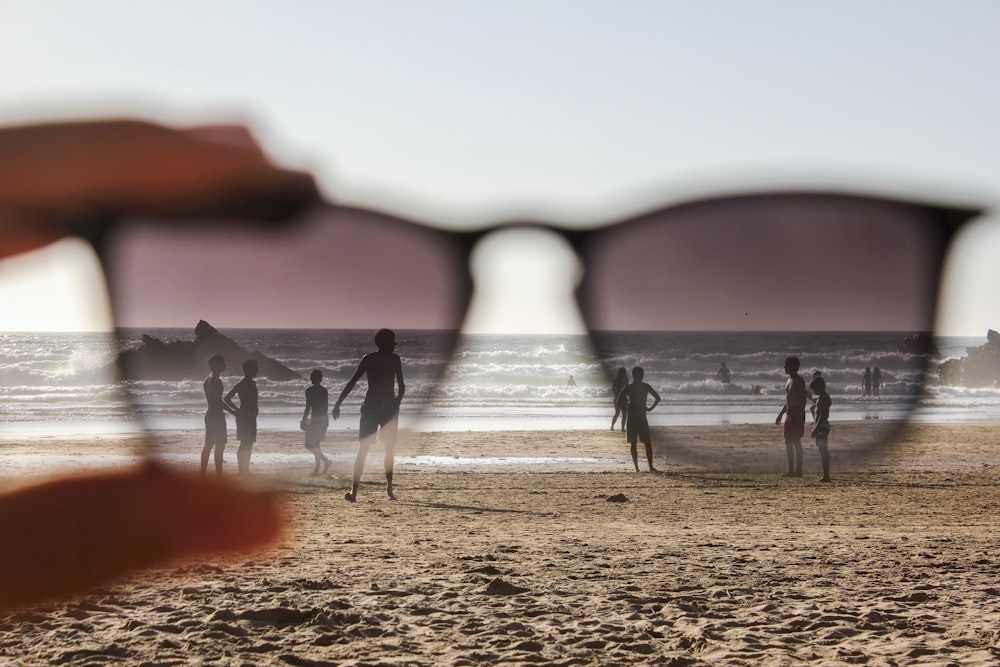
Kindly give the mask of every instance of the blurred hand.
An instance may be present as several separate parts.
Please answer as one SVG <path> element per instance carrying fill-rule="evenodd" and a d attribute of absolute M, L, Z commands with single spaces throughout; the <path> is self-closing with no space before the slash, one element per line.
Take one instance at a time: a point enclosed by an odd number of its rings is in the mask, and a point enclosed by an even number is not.
<path fill-rule="evenodd" d="M 283 522 L 278 501 L 273 495 L 251 492 L 226 483 L 171 471 L 149 462 L 125 471 L 101 472 L 60 478 L 0 495 L 0 534 L 5 535 L 4 548 L 0 550 L 0 610 L 79 594 L 137 569 L 167 564 L 183 558 L 246 550 L 275 542 L 282 533 Z"/>
<path fill-rule="evenodd" d="M 118 120 L 53 124 L 0 129 L 0 229 L 4 231 L 0 246 L 0 257 L 42 246 L 65 236 L 67 225 L 118 217 L 144 216 L 179 218 L 244 217 L 256 219 L 284 219 L 318 199 L 315 181 L 306 173 L 278 168 L 269 161 L 246 128 L 235 126 L 220 126 L 178 130 L 140 121 Z"/>
<path fill-rule="evenodd" d="M 290 216 L 319 198 L 311 175 L 273 166 L 245 128 L 233 126 L 178 130 L 140 121 L 116 120 L 42 125 L 0 129 L 0 257 L 37 248 L 59 239 L 81 223 L 134 216 L 182 218 L 243 217 L 268 220 Z M 127 471 L 110 471 L 57 479 L 0 495 L 0 534 L 5 538 L 0 554 L 0 609 L 75 595 L 137 569 L 167 564 L 177 559 L 264 546 L 280 538 L 283 523 L 277 499 L 220 482 L 168 471 L 147 462 Z"/>

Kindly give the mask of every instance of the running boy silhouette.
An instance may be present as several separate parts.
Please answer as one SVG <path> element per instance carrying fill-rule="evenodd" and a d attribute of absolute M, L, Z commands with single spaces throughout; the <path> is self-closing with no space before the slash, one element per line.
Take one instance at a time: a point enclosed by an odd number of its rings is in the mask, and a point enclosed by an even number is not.
<path fill-rule="evenodd" d="M 646 413 L 655 408 L 661 399 L 658 393 L 648 384 L 643 381 L 644 369 L 638 366 L 632 369 L 633 382 L 625 386 L 621 393 L 621 400 L 626 404 L 627 414 L 626 426 L 627 440 L 631 446 L 631 454 L 636 473 L 639 472 L 637 452 L 637 441 L 641 440 L 644 444 L 648 465 L 650 472 L 656 472 L 653 462 L 653 457 L 650 431 Z M 649 396 L 653 396 L 653 403 L 647 406 Z"/>
<path fill-rule="evenodd" d="M 258 374 L 258 365 L 256 360 L 248 359 L 243 362 L 242 367 L 245 376 L 229 390 L 224 399 L 225 404 L 232 410 L 236 417 L 237 438 L 240 443 L 237 451 L 238 471 L 240 475 L 249 474 L 250 462 L 252 447 L 256 440 L 257 428 L 257 417 L 259 410 L 258 388 L 254 379 Z M 235 405 L 232 401 L 233 396 L 238 396 L 240 405 Z"/>
<path fill-rule="evenodd" d="M 388 329 L 379 329 L 374 336 L 377 351 L 363 356 L 357 370 L 344 387 L 332 410 L 332 415 L 335 420 L 339 419 L 341 405 L 362 376 L 367 375 L 368 388 L 361 410 L 359 429 L 359 448 L 353 471 L 351 491 L 344 496 L 347 501 L 355 502 L 358 488 L 369 447 L 374 440 L 380 439 L 386 449 L 384 461 L 387 493 L 390 500 L 395 500 L 393 489 L 393 465 L 398 423 L 398 412 L 405 390 L 400 357 L 395 352 L 395 333 Z M 398 389 L 398 394 L 394 390 L 394 384 Z"/>

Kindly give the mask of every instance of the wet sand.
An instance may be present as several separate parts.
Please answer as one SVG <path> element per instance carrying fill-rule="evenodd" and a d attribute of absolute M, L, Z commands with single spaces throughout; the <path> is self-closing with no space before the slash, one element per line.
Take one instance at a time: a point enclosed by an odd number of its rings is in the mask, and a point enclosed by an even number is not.
<path fill-rule="evenodd" d="M 381 472 L 381 451 L 373 451 L 357 504 L 344 501 L 355 443 L 351 432 L 337 432 L 325 448 L 336 455 L 330 477 L 310 477 L 311 459 L 301 448 L 299 433 L 260 434 L 258 476 L 281 486 L 293 521 L 288 540 L 270 552 L 176 566 L 136 576 L 72 602 L 21 611 L 0 619 L 0 664 L 474 665 L 478 664 L 647 665 L 994 665 L 1000 663 L 1000 429 L 991 425 L 911 426 L 895 446 L 866 455 L 866 424 L 837 424 L 832 438 L 833 483 L 821 484 L 816 447 L 806 441 L 806 475 L 801 479 L 782 478 L 784 448 L 776 426 L 699 427 L 684 435 L 691 447 L 670 446 L 657 453 L 662 474 L 635 473 L 620 433 L 585 431 L 420 433 L 401 446 L 396 475 L 398 501 L 386 500 Z M 198 450 L 198 434 L 172 433 L 161 438 L 160 451 L 193 466 Z M 120 443 L 112 439 L 89 444 L 109 458 L 121 452 Z M 57 453 L 65 443 L 49 440 L 43 447 Z M 226 465 L 235 469 L 235 447 L 229 448 Z M 653 441 L 670 443 L 667 434 L 657 431 Z"/>

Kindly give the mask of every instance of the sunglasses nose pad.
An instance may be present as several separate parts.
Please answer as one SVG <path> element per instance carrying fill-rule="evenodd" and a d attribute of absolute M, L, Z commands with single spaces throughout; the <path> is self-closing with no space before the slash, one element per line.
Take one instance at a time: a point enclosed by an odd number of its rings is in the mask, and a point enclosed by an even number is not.
<path fill-rule="evenodd" d="M 469 267 L 473 285 L 472 295 L 458 341 L 434 404 L 425 414 L 422 424 L 424 430 L 484 432 L 562 428 L 598 427 L 605 423 L 605 396 L 609 382 L 603 365 L 599 363 L 576 301 L 575 289 L 582 277 L 582 263 L 564 237 L 545 228 L 525 226 L 499 228 L 482 237 L 469 256 Z"/>
<path fill-rule="evenodd" d="M 544 229 L 523 227 L 498 230 L 488 235 L 474 248 L 470 261 L 475 286 L 464 328 L 465 333 L 518 333 L 581 334 L 587 331 L 573 297 L 574 290 L 582 278 L 582 263 L 568 243 L 560 235 Z"/>

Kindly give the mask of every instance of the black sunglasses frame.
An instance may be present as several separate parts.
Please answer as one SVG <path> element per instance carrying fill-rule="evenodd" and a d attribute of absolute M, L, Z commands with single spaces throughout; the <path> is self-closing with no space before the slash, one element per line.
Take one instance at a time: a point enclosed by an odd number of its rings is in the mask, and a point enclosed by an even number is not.
<path fill-rule="evenodd" d="M 613 236 L 628 228 L 670 224 L 666 217 L 703 207 L 723 204 L 734 207 L 781 199 L 819 206 L 845 201 L 907 207 L 920 214 L 921 233 L 926 235 L 933 252 L 922 278 L 936 289 L 925 297 L 932 329 L 938 303 L 942 271 L 950 246 L 961 227 L 983 213 L 979 208 L 947 206 L 873 195 L 816 190 L 798 191 L 779 190 L 697 198 L 649 210 L 640 214 L 583 229 L 569 228 L 547 222 L 517 219 L 472 230 L 447 230 L 366 208 L 316 202 L 304 207 L 263 206 L 257 214 L 234 220 L 231 216 L 216 222 L 202 218 L 172 221 L 164 224 L 198 226 L 238 226 L 277 235 L 293 231 L 300 220 L 312 213 L 339 212 L 376 222 L 383 233 L 405 228 L 411 232 L 416 228 L 439 248 L 446 248 L 453 259 L 446 268 L 454 298 L 450 304 L 454 327 L 444 344 L 451 351 L 457 348 L 465 316 L 473 295 L 474 285 L 470 262 L 473 253 L 479 243 L 494 233 L 512 230 L 538 230 L 552 233 L 563 238 L 584 265 L 583 276 L 575 290 L 575 300 L 588 330 L 588 337 L 609 381 L 615 372 L 610 361 L 614 352 L 602 342 L 602 330 L 594 328 L 595 286 L 585 267 L 602 251 Z M 134 221 L 108 217 L 98 220 L 91 218 L 76 231 L 92 244 L 102 264 L 109 289 L 119 277 L 114 274 L 112 257 L 116 235 Z M 912 411 L 901 420 L 884 424 L 879 441 L 890 442 L 906 424 Z M 675 456 L 697 459 L 701 451 L 676 441 Z M 925 354 L 918 362 L 921 377 L 925 377 L 931 360 Z M 119 368 L 120 377 L 128 378 L 127 369 Z M 251 206 L 239 209 L 254 212 Z M 929 334 L 933 331 L 921 331 L 916 333 Z"/>
<path fill-rule="evenodd" d="M 454 337 L 448 343 L 453 350 L 474 291 L 474 283 L 470 268 L 470 257 L 480 241 L 497 232 L 512 230 L 539 230 L 553 233 L 565 240 L 586 267 L 592 257 L 604 247 L 608 238 L 626 228 L 647 225 L 662 225 L 665 214 L 675 214 L 710 205 L 724 204 L 730 207 L 781 199 L 812 203 L 818 206 L 845 201 L 900 205 L 922 211 L 933 235 L 932 246 L 937 249 L 934 265 L 926 267 L 928 280 L 939 287 L 945 258 L 956 233 L 964 224 L 982 214 L 982 209 L 948 206 L 874 195 L 839 191 L 807 190 L 774 190 L 714 196 L 678 202 L 623 219 L 581 229 L 571 228 L 548 222 L 512 220 L 472 230 L 447 230 L 366 208 L 313 202 L 304 206 L 296 206 L 284 201 L 261 201 L 252 195 L 232 198 L 231 210 L 246 211 L 248 216 L 238 220 L 231 217 L 209 222 L 204 218 L 172 220 L 170 225 L 240 225 L 279 234 L 292 230 L 304 214 L 318 210 L 338 211 L 377 221 L 384 229 L 416 227 L 439 247 L 447 248 L 453 257 L 451 283 L 455 291 L 453 318 L 455 325 Z M 131 221 L 104 215 L 75 227 L 75 232 L 91 243 L 101 261 L 110 288 L 116 279 L 111 258 L 114 236 Z M 593 286 L 586 270 L 575 290 L 575 298 L 591 338 L 609 374 L 602 347 L 595 336 Z M 928 296 L 931 314 L 937 311 L 938 290 Z"/>

